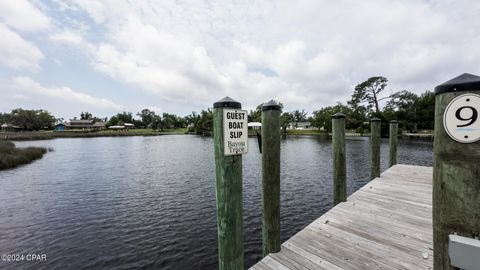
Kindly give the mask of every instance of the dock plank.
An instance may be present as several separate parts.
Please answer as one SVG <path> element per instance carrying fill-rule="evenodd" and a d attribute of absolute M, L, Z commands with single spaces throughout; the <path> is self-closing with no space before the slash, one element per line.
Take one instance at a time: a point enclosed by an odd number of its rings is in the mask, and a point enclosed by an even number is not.
<path fill-rule="evenodd" d="M 395 165 L 367 184 L 349 197 L 347 201 L 339 204 L 282 244 L 281 252 L 270 254 L 250 269 L 305 269 L 309 270 L 320 269 L 433 269 L 432 193 L 432 167 L 406 165 Z"/>
<path fill-rule="evenodd" d="M 301 248 L 297 246 L 292 242 L 285 242 L 282 246 L 281 248 L 282 254 L 289 254 L 285 252 L 287 250 L 291 250 L 296 257 L 302 257 L 306 259 L 310 262 L 314 263 L 314 265 L 319 267 L 315 267 L 315 269 L 339 270 L 343 269 L 334 264 L 333 264 L 326 260 L 318 256 L 314 253 L 312 253 L 303 248 Z M 309 265 L 307 262 L 305 265 Z"/>

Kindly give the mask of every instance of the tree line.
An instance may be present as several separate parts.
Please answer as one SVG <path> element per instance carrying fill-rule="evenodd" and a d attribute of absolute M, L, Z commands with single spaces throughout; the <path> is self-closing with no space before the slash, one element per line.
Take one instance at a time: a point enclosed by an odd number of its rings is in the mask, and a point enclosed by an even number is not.
<path fill-rule="evenodd" d="M 52 129 L 55 123 L 56 118 L 47 111 L 43 110 L 26 110 L 20 108 L 12 110 L 10 113 L 0 113 L 0 124 L 6 123 L 18 126 L 26 130 L 31 130 Z"/>
<path fill-rule="evenodd" d="M 385 95 L 384 91 L 388 82 L 387 78 L 380 76 L 373 77 L 355 86 L 351 98 L 345 104 L 341 102 L 314 110 L 310 117 L 304 109 L 281 113 L 281 126 L 284 133 L 289 125 L 295 125 L 296 123 L 309 121 L 312 126 L 331 132 L 331 116 L 339 111 L 346 115 L 346 128 L 361 133 L 369 129 L 368 123 L 372 117 L 380 117 L 383 123 L 382 129 L 385 133 L 388 128 L 388 120 L 399 120 L 399 129 L 415 132 L 419 129 L 433 129 L 435 96 L 433 92 L 427 91 L 419 95 L 406 90 L 399 91 L 391 95 Z M 120 125 L 131 123 L 137 128 L 147 128 L 158 130 L 181 128 L 187 128 L 191 132 L 199 134 L 208 134 L 212 132 L 213 126 L 213 114 L 211 107 L 198 113 L 195 111 L 184 117 L 168 113 L 159 114 L 149 109 L 145 108 L 135 115 L 130 112 L 121 112 L 109 118 L 99 118 L 88 112 L 81 112 L 79 119 L 84 120 L 105 121 L 107 126 Z M 9 113 L 0 113 L 0 123 L 7 123 L 19 126 L 25 130 L 33 130 L 52 129 L 56 123 L 64 122 L 64 118 L 56 118 L 46 110 L 26 110 L 18 108 L 13 110 Z M 261 122 L 261 103 L 254 110 L 250 110 L 248 116 L 248 122 Z M 379 103 L 385 99 L 386 105 L 382 108 Z"/>
<path fill-rule="evenodd" d="M 428 90 L 420 94 L 416 94 L 406 90 L 399 91 L 389 95 L 385 95 L 384 92 L 388 82 L 387 78 L 380 76 L 372 77 L 356 86 L 350 100 L 345 104 L 338 102 L 334 105 L 324 107 L 314 111 L 309 119 L 312 125 L 316 127 L 331 131 L 331 116 L 339 111 L 346 115 L 346 128 L 362 134 L 369 126 L 370 118 L 377 117 L 382 120 L 382 134 L 388 133 L 388 122 L 392 120 L 399 120 L 399 131 L 407 130 L 405 131 L 416 132 L 421 129 L 433 129 L 435 109 L 435 96 L 433 92 Z M 387 103 L 382 109 L 378 103 L 383 100 Z"/>
<path fill-rule="evenodd" d="M 137 128 L 149 128 L 154 130 L 158 130 L 182 128 L 189 128 L 190 132 L 204 133 L 211 132 L 213 125 L 213 117 L 211 109 L 201 111 L 200 114 L 194 112 L 184 117 L 179 116 L 175 114 L 165 113 L 159 114 L 146 108 L 134 115 L 133 113 L 124 111 L 112 116 L 109 118 L 100 118 L 89 112 L 81 112 L 79 117 L 75 117 L 71 120 L 91 120 L 93 123 L 98 122 L 106 122 L 106 126 L 124 125 L 126 123 L 132 124 Z M 9 113 L 0 113 L 0 125 L 5 123 L 17 126 L 27 131 L 49 130 L 53 129 L 56 124 L 64 122 L 64 118 L 57 118 L 49 112 L 45 110 L 28 110 L 19 108 L 13 110 Z"/>
<path fill-rule="evenodd" d="M 369 122 L 372 117 L 379 117 L 382 121 L 382 134 L 386 134 L 388 130 L 388 122 L 392 120 L 399 120 L 399 130 L 406 130 L 411 132 L 415 132 L 420 129 L 433 129 L 435 102 L 435 97 L 433 91 L 426 91 L 419 95 L 406 90 L 399 91 L 389 95 L 385 95 L 384 92 L 388 82 L 387 78 L 380 76 L 375 76 L 357 85 L 354 89 L 351 97 L 346 104 L 338 102 L 334 105 L 323 107 L 313 111 L 311 116 L 307 117 L 307 113 L 303 110 L 297 110 L 281 113 L 281 125 L 284 132 L 289 125 L 294 125 L 299 122 L 304 122 L 308 121 L 312 126 L 326 131 L 331 133 L 332 127 L 331 119 L 333 114 L 340 112 L 346 115 L 346 128 L 362 134 L 369 129 Z M 256 109 L 249 112 L 249 121 L 261 122 L 261 109 L 262 103 Z M 380 102 L 385 101 L 386 105 L 381 109 Z"/>

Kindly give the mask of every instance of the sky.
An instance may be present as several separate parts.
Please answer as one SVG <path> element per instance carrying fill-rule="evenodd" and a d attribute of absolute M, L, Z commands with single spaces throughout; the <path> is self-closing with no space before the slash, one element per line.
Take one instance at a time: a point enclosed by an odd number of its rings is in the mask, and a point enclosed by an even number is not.
<path fill-rule="evenodd" d="M 45 109 L 57 117 L 71 119 L 85 110 L 99 117 L 108 117 L 122 111 L 137 113 L 146 107 L 159 113 L 168 112 L 183 116 L 212 106 L 214 102 L 228 95 L 241 103 L 244 109 L 253 109 L 259 104 L 274 99 L 283 103 L 286 111 L 304 109 L 308 112 L 349 99 L 355 86 L 373 76 L 385 76 L 389 81 L 385 95 L 404 90 L 421 93 L 463 73 L 480 75 L 480 0 L 375 0 L 363 1 L 347 0 L 209 1 L 72 0 L 66 1 L 14 0 L 0 0 L 0 112 L 8 112 L 14 108 Z"/>

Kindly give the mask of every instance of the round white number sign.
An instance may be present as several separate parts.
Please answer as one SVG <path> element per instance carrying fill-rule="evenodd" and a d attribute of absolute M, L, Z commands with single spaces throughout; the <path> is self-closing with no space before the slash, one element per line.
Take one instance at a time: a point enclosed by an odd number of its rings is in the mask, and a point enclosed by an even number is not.
<path fill-rule="evenodd" d="M 479 117 L 480 107 L 480 95 L 474 94 L 465 94 L 457 97 L 450 102 L 446 108 L 443 119 L 443 123 L 446 131 L 452 139 L 462 143 L 472 143 L 480 140 L 480 121 Z"/>

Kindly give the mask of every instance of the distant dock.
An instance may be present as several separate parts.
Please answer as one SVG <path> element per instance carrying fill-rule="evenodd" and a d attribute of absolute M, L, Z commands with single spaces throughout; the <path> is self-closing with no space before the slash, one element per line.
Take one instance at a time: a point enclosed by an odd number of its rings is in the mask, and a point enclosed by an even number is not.
<path fill-rule="evenodd" d="M 429 133 L 405 133 L 401 136 L 407 139 L 423 140 L 428 141 L 433 141 L 434 137 L 434 135 Z"/>
<path fill-rule="evenodd" d="M 339 204 L 281 245 L 281 251 L 277 253 L 271 253 L 249 269 L 258 270 L 307 269 L 311 270 L 322 269 L 433 269 L 432 193 L 432 168 L 428 167 L 404 165 L 395 165 L 357 191 L 349 197 L 347 201 Z"/>

